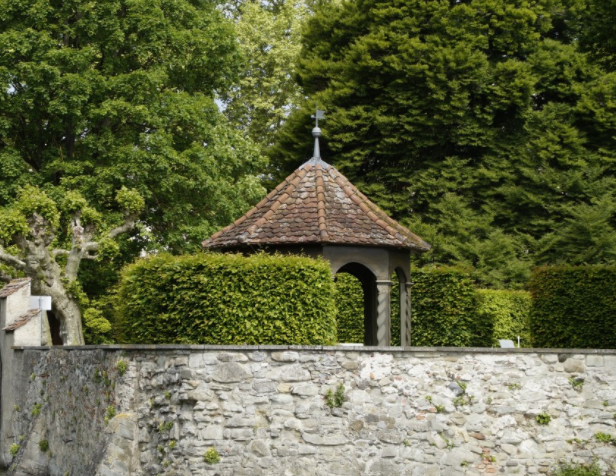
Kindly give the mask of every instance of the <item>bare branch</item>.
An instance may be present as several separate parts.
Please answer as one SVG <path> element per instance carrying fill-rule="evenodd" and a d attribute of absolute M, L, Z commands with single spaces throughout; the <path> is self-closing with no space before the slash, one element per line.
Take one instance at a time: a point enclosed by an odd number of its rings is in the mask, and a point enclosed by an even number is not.
<path fill-rule="evenodd" d="M 134 228 L 136 220 L 138 215 L 136 214 L 130 214 L 125 217 L 125 223 L 111 230 L 108 234 L 109 238 L 115 238 L 120 235 L 126 233 Z"/>
<path fill-rule="evenodd" d="M 26 267 L 26 263 L 16 257 L 5 252 L 5 251 L 0 245 L 0 262 L 21 270 L 25 270 Z"/>
<path fill-rule="evenodd" d="M 66 276 L 71 276 L 76 277 L 81 259 L 96 260 L 99 255 L 95 253 L 100 249 L 100 242 L 96 241 L 90 241 L 92 233 L 88 233 L 81 225 L 79 215 L 73 216 L 73 226 L 72 230 L 73 234 L 73 247 L 70 253 L 65 253 L 69 256 L 65 271 Z M 108 238 L 113 239 L 120 235 L 129 231 L 134 228 L 137 217 L 136 214 L 125 215 L 125 222 L 121 225 L 111 230 L 107 234 Z"/>
<path fill-rule="evenodd" d="M 68 256 L 70 255 L 70 251 L 62 249 L 56 249 L 52 251 L 52 255 L 54 258 L 61 255 Z"/>
<path fill-rule="evenodd" d="M 138 216 L 137 214 L 133 214 L 125 216 L 125 222 L 121 225 L 111 230 L 107 234 L 107 238 L 113 239 L 117 237 L 122 234 L 127 233 L 135 227 L 136 220 Z M 99 242 L 92 241 L 88 241 L 83 243 L 81 247 L 83 251 L 87 252 L 94 251 L 98 251 L 100 246 Z"/>
<path fill-rule="evenodd" d="M 82 247 L 83 250 L 87 252 L 92 251 L 98 251 L 99 247 L 99 243 L 97 242 L 86 242 Z"/>

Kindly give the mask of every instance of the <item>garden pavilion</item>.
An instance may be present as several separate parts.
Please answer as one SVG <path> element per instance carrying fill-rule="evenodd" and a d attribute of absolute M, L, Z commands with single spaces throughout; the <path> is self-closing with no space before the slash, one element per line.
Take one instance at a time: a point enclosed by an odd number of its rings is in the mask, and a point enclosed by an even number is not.
<path fill-rule="evenodd" d="M 401 345 L 409 347 L 411 322 L 410 303 L 410 254 L 427 252 L 431 246 L 391 218 L 350 183 L 348 179 L 320 157 L 319 138 L 322 134 L 318 126 L 312 130 L 315 141 L 313 157 L 302 165 L 273 190 L 259 203 L 243 216 L 202 243 L 205 249 L 248 253 L 261 250 L 286 254 L 301 254 L 313 257 L 321 256 L 329 261 L 333 275 L 344 272 L 354 275 L 361 283 L 364 295 L 364 345 L 389 346 L 391 337 L 391 310 L 390 301 L 393 272 L 398 276 L 400 301 Z"/>

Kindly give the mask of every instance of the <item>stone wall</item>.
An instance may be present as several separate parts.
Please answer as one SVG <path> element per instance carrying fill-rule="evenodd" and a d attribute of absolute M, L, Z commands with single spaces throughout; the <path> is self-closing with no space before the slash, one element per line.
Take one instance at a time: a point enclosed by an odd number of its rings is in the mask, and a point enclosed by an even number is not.
<path fill-rule="evenodd" d="M 134 382 L 121 379 L 116 365 L 122 358 L 120 352 L 90 351 L 64 351 L 60 350 L 42 351 L 16 351 L 13 361 L 13 376 L 4 375 L 3 388 L 10 387 L 15 400 L 10 402 L 8 414 L 4 415 L 2 454 L 4 462 L 15 470 L 15 474 L 32 475 L 90 476 L 95 474 L 103 457 L 107 454 L 109 443 L 120 419 L 112 425 L 109 420 L 113 419 L 116 408 L 130 410 L 133 400 Z M 17 453 L 14 459 L 10 453 L 12 445 Z"/>
<path fill-rule="evenodd" d="M 12 436 L 1 443 L 3 456 L 10 444 L 20 444 L 11 475 L 154 475 L 287 476 L 364 475 L 455 476 L 499 473 L 525 475 L 548 473 L 559 461 L 590 462 L 594 457 L 607 475 L 616 475 L 616 445 L 596 440 L 597 432 L 616 436 L 616 351 L 555 351 L 487 349 L 451 349 L 223 347 L 194 346 L 158 348 L 134 347 L 95 349 L 20 350 L 23 406 L 12 419 Z M 337 406 L 335 391 L 343 385 L 342 406 Z M 219 456 L 217 463 L 203 461 L 208 450 L 212 460 Z"/>

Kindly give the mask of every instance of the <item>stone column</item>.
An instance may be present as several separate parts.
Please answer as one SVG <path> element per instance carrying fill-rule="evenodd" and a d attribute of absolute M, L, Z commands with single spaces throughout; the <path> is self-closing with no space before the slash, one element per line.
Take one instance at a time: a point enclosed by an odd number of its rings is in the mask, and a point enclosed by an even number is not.
<path fill-rule="evenodd" d="M 391 312 L 390 299 L 392 282 L 388 280 L 378 280 L 376 281 L 378 297 L 377 298 L 377 346 L 390 346 L 391 340 Z"/>
<path fill-rule="evenodd" d="M 400 286 L 400 305 L 401 337 L 401 346 L 405 347 L 407 346 L 411 346 L 411 301 L 410 297 L 411 289 L 414 283 L 410 282 L 402 283 L 401 281 Z"/>

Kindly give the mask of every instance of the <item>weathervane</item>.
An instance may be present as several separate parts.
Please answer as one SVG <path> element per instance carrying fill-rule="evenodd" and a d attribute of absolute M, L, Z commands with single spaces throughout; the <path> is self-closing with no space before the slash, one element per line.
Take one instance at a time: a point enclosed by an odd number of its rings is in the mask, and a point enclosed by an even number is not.
<path fill-rule="evenodd" d="M 310 116 L 316 120 L 316 127 L 312 130 L 312 134 L 315 139 L 314 151 L 313 156 L 314 159 L 321 159 L 320 155 L 319 138 L 321 135 L 321 130 L 318 125 L 318 121 L 325 118 L 325 110 L 319 110 L 317 105 L 316 115 Z"/>

